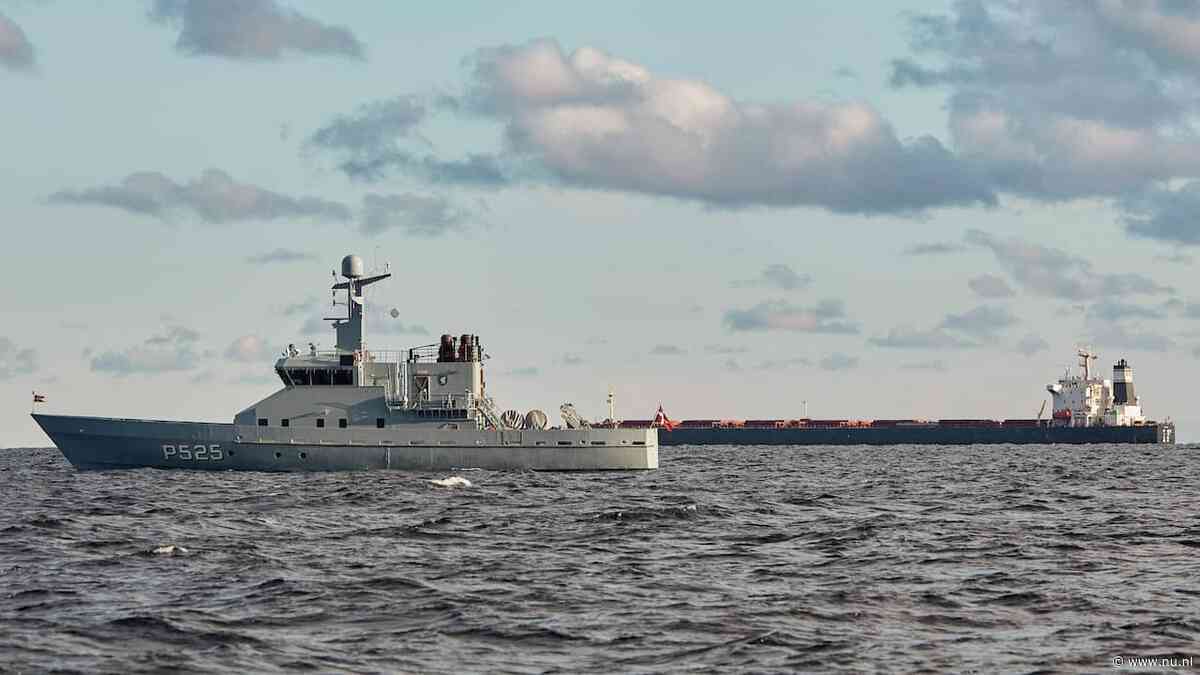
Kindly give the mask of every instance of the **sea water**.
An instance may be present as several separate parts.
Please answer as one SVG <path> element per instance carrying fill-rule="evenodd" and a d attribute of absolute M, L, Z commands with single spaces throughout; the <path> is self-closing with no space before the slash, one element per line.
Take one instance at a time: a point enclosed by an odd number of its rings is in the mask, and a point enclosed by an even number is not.
<path fill-rule="evenodd" d="M 393 472 L 286 474 L 169 471 L 77 472 L 54 450 L 0 450 L 0 671 L 251 672 L 302 669 L 351 672 L 939 671 L 1105 670 L 1137 658 L 1188 660 L 1200 651 L 1200 450 L 1187 446 L 789 447 L 682 447 L 662 448 L 660 471 L 611 473 Z"/>

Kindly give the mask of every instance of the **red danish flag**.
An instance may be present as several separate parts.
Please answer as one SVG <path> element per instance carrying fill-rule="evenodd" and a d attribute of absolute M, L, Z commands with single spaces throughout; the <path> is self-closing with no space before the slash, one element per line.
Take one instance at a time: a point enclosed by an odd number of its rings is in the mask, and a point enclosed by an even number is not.
<path fill-rule="evenodd" d="M 659 428 L 663 428 L 671 432 L 678 424 L 678 422 L 670 420 L 665 413 L 661 404 L 658 407 L 656 415 L 652 424 L 652 427 Z"/>

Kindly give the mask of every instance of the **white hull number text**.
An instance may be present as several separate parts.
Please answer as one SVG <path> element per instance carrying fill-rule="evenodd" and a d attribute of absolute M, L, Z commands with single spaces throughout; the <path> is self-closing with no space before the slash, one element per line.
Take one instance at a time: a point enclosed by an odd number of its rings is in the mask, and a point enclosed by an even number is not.
<path fill-rule="evenodd" d="M 222 461 L 224 456 L 220 446 L 216 444 L 208 445 L 197 444 L 193 445 L 178 444 L 180 445 L 164 444 L 162 447 L 163 457 L 168 460 L 173 458 L 181 460 L 198 461 Z"/>

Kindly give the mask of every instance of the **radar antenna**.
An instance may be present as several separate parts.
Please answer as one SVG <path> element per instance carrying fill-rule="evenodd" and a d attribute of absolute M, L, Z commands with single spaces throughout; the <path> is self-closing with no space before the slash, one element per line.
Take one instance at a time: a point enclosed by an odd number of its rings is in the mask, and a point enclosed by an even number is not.
<path fill-rule="evenodd" d="M 346 290 L 347 317 L 328 317 L 324 320 L 333 321 L 337 337 L 336 349 L 346 352 L 357 352 L 365 348 L 364 287 L 390 277 L 390 272 L 364 278 L 362 258 L 356 255 L 347 255 L 342 261 L 342 275 L 347 281 L 336 282 L 336 272 L 334 273 L 335 281 L 332 287 L 336 301 L 336 290 Z"/>

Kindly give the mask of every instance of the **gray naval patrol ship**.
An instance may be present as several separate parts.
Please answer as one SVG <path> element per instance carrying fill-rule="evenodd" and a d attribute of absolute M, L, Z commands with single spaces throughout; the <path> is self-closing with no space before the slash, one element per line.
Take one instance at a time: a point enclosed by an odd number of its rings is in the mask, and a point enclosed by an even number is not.
<path fill-rule="evenodd" d="M 147 468 L 278 471 L 397 469 L 414 470 L 488 469 L 495 470 L 629 470 L 658 468 L 658 430 L 581 426 L 570 405 L 563 406 L 565 428 L 546 428 L 547 415 L 535 409 L 523 415 L 511 410 L 501 413 L 485 390 L 481 345 L 476 335 L 442 336 L 440 343 L 401 351 L 368 350 L 365 340 L 364 287 L 392 276 L 388 273 L 365 276 L 362 258 L 350 254 L 341 261 L 344 280 L 333 284 L 334 293 L 345 290 L 347 315 L 331 319 L 336 335 L 336 349 L 324 353 L 311 346 L 306 354 L 291 346 L 274 366 L 284 388 L 236 414 L 232 424 L 108 418 L 33 413 L 34 419 L 73 465 L 81 470 Z"/>

